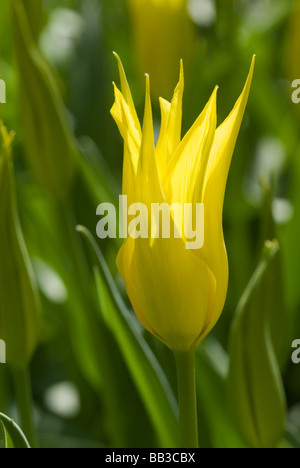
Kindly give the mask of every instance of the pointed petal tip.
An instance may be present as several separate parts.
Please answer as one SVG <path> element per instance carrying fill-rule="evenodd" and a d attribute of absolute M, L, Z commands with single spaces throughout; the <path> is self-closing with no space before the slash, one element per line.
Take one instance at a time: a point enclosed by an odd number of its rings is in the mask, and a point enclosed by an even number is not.
<path fill-rule="evenodd" d="M 149 95 L 150 93 L 150 76 L 149 74 L 145 74 L 146 84 L 146 95 Z"/>
<path fill-rule="evenodd" d="M 210 98 L 210 103 L 216 105 L 218 90 L 219 92 L 219 87 L 217 84 L 214 89 Z"/>
<path fill-rule="evenodd" d="M 184 75 L 184 65 L 182 57 L 180 60 L 180 76 Z"/>
<path fill-rule="evenodd" d="M 250 78 L 251 81 L 254 73 L 254 71 L 256 60 L 256 55 L 255 53 L 252 57 L 250 68 L 249 74 L 248 77 L 248 82 Z"/>
<path fill-rule="evenodd" d="M 123 71 L 125 74 L 122 62 L 120 56 L 114 51 L 113 50 L 113 55 L 115 58 L 117 62 L 120 74 L 121 77 L 122 73 Z"/>
<path fill-rule="evenodd" d="M 114 91 L 115 96 L 119 90 L 115 82 L 112 82 L 113 87 Z"/>
<path fill-rule="evenodd" d="M 152 115 L 151 95 L 150 84 L 150 78 L 149 74 L 145 74 L 146 83 L 146 87 L 145 106 L 145 115 Z"/>
<path fill-rule="evenodd" d="M 184 77 L 185 79 L 184 66 L 183 59 L 180 59 L 180 65 L 179 82 L 179 86 L 182 85 L 180 86 L 184 87 Z"/>

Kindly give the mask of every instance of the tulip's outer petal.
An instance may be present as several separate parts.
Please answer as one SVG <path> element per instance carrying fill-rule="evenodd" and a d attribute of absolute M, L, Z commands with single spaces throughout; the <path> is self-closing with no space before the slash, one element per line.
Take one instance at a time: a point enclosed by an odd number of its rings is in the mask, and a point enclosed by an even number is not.
<path fill-rule="evenodd" d="M 207 169 L 204 191 L 205 219 L 205 239 L 203 248 L 195 253 L 203 259 L 214 273 L 217 281 L 217 293 L 215 307 L 208 327 L 203 337 L 208 334 L 215 325 L 218 320 L 223 308 L 227 292 L 228 282 L 228 260 L 223 236 L 222 215 L 226 182 L 233 153 L 248 99 L 254 70 L 255 58 L 253 59 L 249 75 L 243 91 L 234 108 L 228 117 L 221 126 L 217 129 Z"/>
<path fill-rule="evenodd" d="M 130 109 L 130 112 L 134 122 L 136 128 L 139 132 L 141 135 L 141 127 L 136 111 L 132 96 L 130 89 L 125 72 L 123 65 L 119 56 L 114 52 L 114 56 L 116 57 L 118 64 L 120 78 L 121 86 L 121 90 L 125 100 Z"/>
<path fill-rule="evenodd" d="M 156 150 L 159 171 L 161 182 L 164 178 L 165 172 L 172 155 L 173 155 L 181 140 L 182 116 L 182 104 L 184 88 L 184 74 L 183 63 L 181 60 L 180 69 L 180 77 L 179 82 L 175 90 L 171 104 L 167 101 L 161 98 L 160 101 L 162 120 L 161 131 Z"/>
<path fill-rule="evenodd" d="M 131 280 L 131 268 L 134 250 L 136 241 L 130 237 L 129 237 L 123 245 L 120 250 L 117 257 L 117 266 L 120 273 L 125 282 L 127 293 L 129 297 L 133 301 L 134 293 L 135 289 L 134 285 Z M 152 326 L 147 317 L 147 311 L 142 309 L 140 311 L 139 318 L 144 327 L 152 334 L 157 337 L 160 338 L 152 327 Z"/>
<path fill-rule="evenodd" d="M 118 55 L 114 51 L 114 56 L 116 57 L 118 64 L 122 95 L 115 85 L 115 103 L 111 111 L 112 115 L 118 126 L 124 141 L 123 185 L 123 195 L 127 195 L 129 205 L 135 202 L 135 193 L 134 188 L 141 142 L 141 127 L 134 104 L 132 96 L 123 65 Z"/>
<path fill-rule="evenodd" d="M 131 265 L 126 273 L 123 269 L 127 292 L 136 313 L 145 328 L 155 335 L 171 349 L 176 350 L 187 350 L 195 346 L 211 314 L 214 304 L 216 283 L 213 275 L 202 260 L 186 249 L 182 239 L 164 239 L 160 238 L 151 243 L 146 239 L 137 239 L 131 244 L 127 242 L 123 253 L 127 258 L 123 257 L 123 265 Z M 131 262 L 127 263 L 131 254 L 132 254 Z M 130 247 L 133 251 L 129 252 Z"/>
<path fill-rule="evenodd" d="M 204 183 L 204 177 L 216 129 L 216 109 L 217 89 L 216 87 L 207 105 L 192 127 L 182 140 L 174 154 L 168 166 L 163 186 L 166 194 L 171 194 L 171 199 L 167 199 L 169 203 L 193 203 L 195 190 L 200 191 Z"/>
<path fill-rule="evenodd" d="M 141 142 L 141 132 L 137 129 L 134 116 L 131 109 L 118 88 L 114 84 L 115 96 L 115 102 L 111 110 L 111 113 L 119 129 L 121 135 L 124 141 L 124 155 L 123 178 L 123 194 L 128 196 L 128 201 L 130 205 L 135 202 L 135 193 L 134 189 L 139 157 Z"/>
<path fill-rule="evenodd" d="M 244 115 L 250 91 L 254 71 L 255 57 L 253 58 L 249 74 L 245 85 L 243 91 L 230 114 L 220 127 L 217 129 L 207 168 L 205 179 L 205 191 L 210 189 L 206 186 L 217 184 L 219 190 L 215 192 L 219 202 L 223 208 L 224 196 L 229 169 L 233 153 Z"/>

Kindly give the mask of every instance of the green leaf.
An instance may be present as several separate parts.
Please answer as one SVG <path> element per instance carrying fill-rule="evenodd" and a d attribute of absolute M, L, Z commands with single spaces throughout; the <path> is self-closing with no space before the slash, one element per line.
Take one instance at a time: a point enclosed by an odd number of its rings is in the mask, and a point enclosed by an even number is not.
<path fill-rule="evenodd" d="M 1 421 L 0 422 L 0 449 L 7 448 L 7 441 L 6 436 L 5 429 Z"/>
<path fill-rule="evenodd" d="M 22 449 L 26 449 L 30 448 L 29 444 L 25 436 L 22 431 L 16 423 L 5 415 L 0 412 L 0 448 L 8 448 L 7 435 L 9 436 L 13 444 L 13 448 Z"/>
<path fill-rule="evenodd" d="M 43 4 L 42 0 L 27 0 L 24 2 L 24 6 L 26 10 L 26 14 L 28 15 L 29 23 L 31 28 L 32 34 L 34 39 L 37 40 L 41 32 L 43 24 Z"/>
<path fill-rule="evenodd" d="M 264 279 L 264 288 L 269 292 L 267 301 L 269 326 L 272 343 L 275 353 L 280 365 L 289 359 L 289 343 L 286 342 L 287 336 L 288 323 L 287 308 L 285 302 L 285 294 L 283 268 L 282 250 L 280 249 L 272 261 L 272 265 Z M 261 180 L 262 189 L 264 194 L 263 203 L 261 214 L 261 231 L 259 247 L 259 255 L 263 248 L 265 239 L 273 239 L 277 238 L 277 228 L 274 219 L 272 207 L 273 198 L 272 195 L 272 185 L 275 184 L 271 181 Z"/>
<path fill-rule="evenodd" d="M 34 42 L 24 5 L 23 0 L 12 0 L 13 14 L 14 45 L 19 69 L 21 99 L 22 107 L 24 143 L 29 164 L 40 184 L 48 190 L 57 199 L 64 199 L 69 191 L 73 179 L 75 164 L 75 144 L 73 136 L 54 76 L 48 65 L 43 59 Z"/>
<path fill-rule="evenodd" d="M 200 447 L 211 448 L 244 448 L 245 444 L 242 439 L 231 420 L 226 401 L 226 382 L 229 360 L 228 356 L 216 338 L 209 336 L 199 348 L 196 355 L 196 374 L 198 402 Z"/>
<path fill-rule="evenodd" d="M 0 215 L 1 219 L 0 228 L 0 256 L 1 260 L 0 269 L 0 338 L 6 342 L 7 362 L 12 365 L 22 366 L 28 363 L 36 346 L 38 330 L 38 315 L 39 303 L 36 286 L 32 269 L 19 222 L 16 204 L 12 156 L 11 150 L 12 136 L 8 134 L 5 128 L 0 123 L 0 128 L 3 144 L 3 154 L 0 158 Z"/>
<path fill-rule="evenodd" d="M 236 317 L 231 330 L 230 355 L 230 364 L 228 380 L 228 394 L 231 411 L 238 428 L 249 446 L 256 448 L 276 448 L 283 436 L 286 410 L 284 391 L 270 332 L 270 321 L 272 301 L 270 299 L 275 292 L 268 280 L 270 277 L 279 248 L 277 241 L 267 241 L 259 264 L 245 291 L 238 306 Z"/>
<path fill-rule="evenodd" d="M 103 156 L 91 138 L 87 137 L 83 137 L 79 140 L 80 150 L 77 156 L 78 163 L 81 175 L 91 196 L 97 203 L 108 202 L 117 205 L 119 198 L 120 188 L 117 183 Z"/>
<path fill-rule="evenodd" d="M 103 256 L 92 235 L 86 228 L 80 226 L 76 229 L 85 236 L 93 252 L 94 270 L 104 319 L 114 335 L 122 352 L 130 372 L 158 435 L 161 443 L 164 447 L 176 447 L 178 440 L 178 430 L 177 405 L 171 389 L 161 367 L 144 339 L 134 318 L 127 309 L 111 275 Z"/>

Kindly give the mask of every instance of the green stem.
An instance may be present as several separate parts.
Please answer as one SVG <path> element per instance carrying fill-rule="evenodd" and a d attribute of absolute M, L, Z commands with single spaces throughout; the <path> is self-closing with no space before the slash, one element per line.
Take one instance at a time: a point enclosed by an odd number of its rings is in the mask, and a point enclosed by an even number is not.
<path fill-rule="evenodd" d="M 33 410 L 30 378 L 28 369 L 25 365 L 25 367 L 13 367 L 12 370 L 14 385 L 16 396 L 20 417 L 21 423 L 21 427 L 29 443 L 32 448 L 37 448 L 36 436 L 34 427 L 33 416 Z"/>
<path fill-rule="evenodd" d="M 196 391 L 195 372 L 195 351 L 182 351 L 180 352 L 175 352 L 176 365 L 177 371 L 178 393 L 180 417 L 181 448 L 198 448 L 198 434 L 197 411 Z"/>

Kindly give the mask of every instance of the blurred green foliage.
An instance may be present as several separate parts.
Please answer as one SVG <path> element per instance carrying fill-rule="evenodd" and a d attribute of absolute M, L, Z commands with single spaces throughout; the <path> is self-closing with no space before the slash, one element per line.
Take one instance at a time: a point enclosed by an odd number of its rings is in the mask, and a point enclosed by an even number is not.
<path fill-rule="evenodd" d="M 41 447 L 151 447 L 176 445 L 176 388 L 175 367 L 171 353 L 142 329 L 131 310 L 115 262 L 120 243 L 116 240 L 98 241 L 98 259 L 75 229 L 77 224 L 85 225 L 95 235 L 97 205 L 102 202 L 116 202 L 121 189 L 123 145 L 109 112 L 113 99 L 112 83 L 119 74 L 111 51 L 116 50 L 124 62 L 139 115 L 144 111 L 144 79 L 140 77 L 151 68 L 155 83 L 154 122 L 158 134 L 160 120 L 157 94 L 165 93 L 168 86 L 164 80 L 159 91 L 160 76 L 169 73 L 168 57 L 158 60 L 160 68 L 156 70 L 152 59 L 162 52 L 158 36 L 153 43 L 153 49 L 143 57 L 143 71 L 136 47 L 137 24 L 128 0 L 2 0 L 0 20 L 0 78 L 6 81 L 6 104 L 0 104 L 0 116 L 9 130 L 17 132 L 13 148 L 16 195 L 21 226 L 41 296 L 42 307 L 37 348 L 31 362 L 31 376 L 38 434 Z M 223 315 L 214 331 L 200 347 L 197 357 L 198 398 L 201 447 L 245 447 L 249 442 L 236 426 L 225 396 L 230 358 L 229 335 L 238 304 L 259 262 L 264 241 L 278 238 L 281 251 L 268 266 L 276 278 L 264 283 L 262 298 L 271 297 L 269 304 L 274 304 L 273 291 L 277 293 L 276 308 L 271 305 L 273 348 L 279 363 L 287 402 L 286 429 L 280 445 L 300 446 L 300 367 L 291 362 L 291 342 L 300 337 L 300 182 L 300 105 L 293 104 L 291 82 L 300 78 L 299 46 L 300 18 L 298 0 L 189 0 L 186 14 L 193 33 L 192 55 L 187 66 L 183 116 L 185 132 L 203 108 L 214 86 L 219 84 L 218 115 L 220 123 L 227 115 L 242 89 L 252 56 L 257 55 L 256 71 L 249 102 L 230 171 L 224 210 L 224 226 L 230 271 L 229 291 Z M 18 418 L 9 365 L 0 367 L 0 411 Z M 255 295 L 251 305 L 258 303 L 250 318 L 254 323 L 249 333 L 245 326 L 239 340 L 254 340 L 250 348 L 258 352 L 262 337 L 252 332 L 260 327 L 258 309 L 266 305 Z M 164 98 L 170 99 L 178 76 L 169 76 L 169 88 Z M 260 379 L 259 391 L 266 399 L 268 388 Z M 264 187 L 272 187 L 268 196 Z"/>

